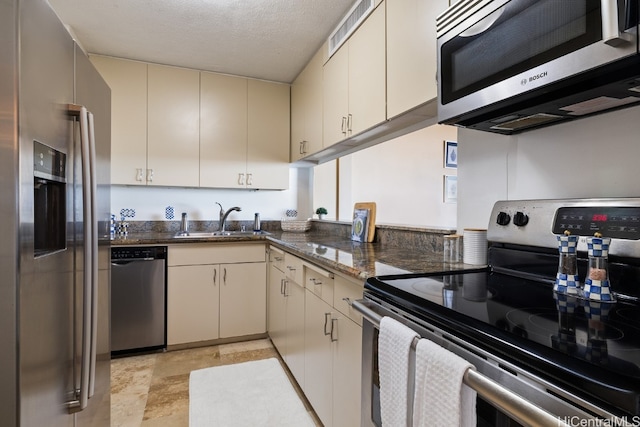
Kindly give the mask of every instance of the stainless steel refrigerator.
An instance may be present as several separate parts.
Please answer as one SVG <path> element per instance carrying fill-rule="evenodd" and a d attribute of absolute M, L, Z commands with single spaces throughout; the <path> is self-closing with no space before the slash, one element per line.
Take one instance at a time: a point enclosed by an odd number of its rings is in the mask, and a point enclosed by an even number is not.
<path fill-rule="evenodd" d="M 110 265 L 109 260 L 110 162 L 110 89 L 75 43 L 46 0 L 0 0 L 0 421 L 3 426 L 39 427 L 110 426 L 110 360 L 109 325 Z"/>

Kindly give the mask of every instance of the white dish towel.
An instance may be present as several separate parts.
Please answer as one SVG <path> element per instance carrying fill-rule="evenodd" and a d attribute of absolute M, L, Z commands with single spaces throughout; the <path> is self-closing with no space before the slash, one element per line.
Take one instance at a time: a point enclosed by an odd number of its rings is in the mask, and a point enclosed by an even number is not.
<path fill-rule="evenodd" d="M 410 399 L 409 390 L 409 358 L 412 341 L 419 336 L 415 332 L 390 317 L 383 317 L 380 324 L 378 344 L 381 419 L 383 427 L 404 427 L 408 425 L 407 408 L 407 403 Z"/>
<path fill-rule="evenodd" d="M 440 426 L 459 426 L 463 427 L 476 426 L 476 392 L 462 382 L 465 371 L 469 368 L 476 369 L 470 363 L 453 353 L 427 339 L 420 339 L 416 348 L 415 387 L 413 415 L 413 427 Z"/>

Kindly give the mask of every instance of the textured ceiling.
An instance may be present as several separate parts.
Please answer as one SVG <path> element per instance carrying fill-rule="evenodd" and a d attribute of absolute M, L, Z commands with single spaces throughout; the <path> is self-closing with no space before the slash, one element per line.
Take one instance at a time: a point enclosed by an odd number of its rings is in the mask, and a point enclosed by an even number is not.
<path fill-rule="evenodd" d="M 354 3 L 354 0 L 49 0 L 61 20 L 69 27 L 85 50 L 90 53 L 211 71 L 288 83 L 292 82 L 313 54 L 322 44 Z"/>

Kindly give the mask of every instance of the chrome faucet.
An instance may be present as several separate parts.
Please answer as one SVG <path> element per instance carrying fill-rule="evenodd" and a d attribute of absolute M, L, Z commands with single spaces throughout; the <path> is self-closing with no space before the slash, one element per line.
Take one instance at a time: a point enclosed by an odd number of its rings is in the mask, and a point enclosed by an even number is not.
<path fill-rule="evenodd" d="M 225 211 L 220 203 L 216 202 L 217 205 L 220 206 L 219 219 L 220 223 L 220 227 L 219 231 L 224 233 L 225 229 L 225 223 L 228 216 L 232 211 L 241 211 L 241 207 L 233 207 L 229 209 L 225 212 Z"/>

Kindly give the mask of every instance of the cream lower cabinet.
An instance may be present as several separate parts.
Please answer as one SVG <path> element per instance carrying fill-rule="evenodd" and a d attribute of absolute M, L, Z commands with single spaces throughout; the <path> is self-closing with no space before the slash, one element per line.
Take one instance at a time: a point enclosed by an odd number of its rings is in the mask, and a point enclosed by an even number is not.
<path fill-rule="evenodd" d="M 361 371 L 361 325 L 357 323 L 358 317 L 349 307 L 348 301 L 360 297 L 362 293 L 362 285 L 355 284 L 342 278 L 305 265 L 306 288 L 305 299 L 305 384 L 303 389 L 309 401 L 325 426 L 344 427 L 360 425 Z"/>
<path fill-rule="evenodd" d="M 167 345 L 186 344 L 218 339 L 266 333 L 266 277 L 265 246 L 261 244 L 203 244 L 170 245 L 168 254 L 167 303 Z"/>
<path fill-rule="evenodd" d="M 347 427 L 360 426 L 361 390 L 361 321 L 361 316 L 351 307 L 350 302 L 362 297 L 363 284 L 337 275 L 279 249 L 271 246 L 269 272 L 269 335 L 324 426 Z"/>
<path fill-rule="evenodd" d="M 220 338 L 225 338 L 266 333 L 266 265 L 263 261 L 258 263 L 246 263 L 224 264 L 218 266 L 221 280 L 220 289 Z"/>
<path fill-rule="evenodd" d="M 304 383 L 304 342 L 305 338 L 304 331 L 304 288 L 293 279 L 286 276 L 285 271 L 294 271 L 285 269 L 285 253 L 273 248 L 270 251 L 269 302 L 269 323 L 269 335 L 298 383 L 302 387 Z M 298 263 L 297 259 L 293 260 L 287 253 L 289 264 Z"/>
<path fill-rule="evenodd" d="M 268 333 L 274 345 L 285 359 L 286 351 L 287 332 L 286 329 L 286 299 L 284 295 L 285 275 L 283 270 L 284 254 L 283 252 L 272 247 L 269 251 L 269 268 L 268 291 Z"/>
<path fill-rule="evenodd" d="M 220 290 L 216 265 L 190 265 L 188 266 L 168 266 L 167 309 L 167 344 L 172 345 L 219 339 L 219 306 Z"/>
<path fill-rule="evenodd" d="M 332 326 L 333 308 L 307 289 L 305 297 L 305 384 L 303 388 L 305 394 L 320 419 L 325 426 L 333 426 L 333 399 L 332 395 L 333 385 L 333 379 L 332 344 L 330 331 Z"/>

